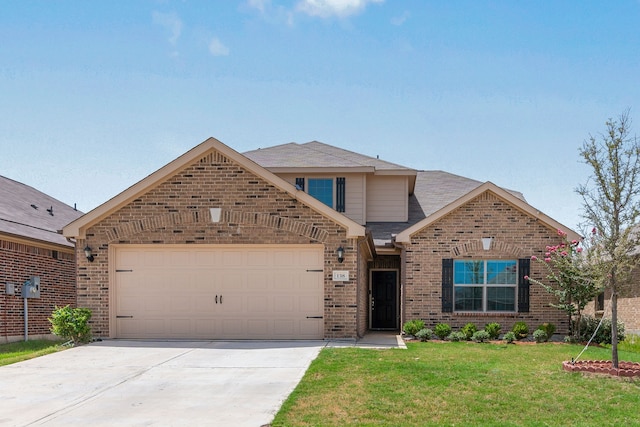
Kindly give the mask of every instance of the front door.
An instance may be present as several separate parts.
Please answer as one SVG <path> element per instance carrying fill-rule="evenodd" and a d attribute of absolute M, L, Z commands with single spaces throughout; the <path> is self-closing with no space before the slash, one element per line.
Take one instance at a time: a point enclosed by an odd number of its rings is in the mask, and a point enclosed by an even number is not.
<path fill-rule="evenodd" d="M 398 319 L 397 312 L 398 308 L 397 295 L 397 270 L 375 270 L 371 272 L 371 329 L 398 329 Z"/>

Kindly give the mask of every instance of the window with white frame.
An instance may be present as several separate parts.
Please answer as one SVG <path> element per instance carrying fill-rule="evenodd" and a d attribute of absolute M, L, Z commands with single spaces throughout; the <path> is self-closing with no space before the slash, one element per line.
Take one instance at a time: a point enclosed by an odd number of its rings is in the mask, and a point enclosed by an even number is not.
<path fill-rule="evenodd" d="M 453 264 L 454 310 L 458 312 L 516 312 L 516 292 L 518 284 L 517 265 L 517 260 L 455 260 Z"/>

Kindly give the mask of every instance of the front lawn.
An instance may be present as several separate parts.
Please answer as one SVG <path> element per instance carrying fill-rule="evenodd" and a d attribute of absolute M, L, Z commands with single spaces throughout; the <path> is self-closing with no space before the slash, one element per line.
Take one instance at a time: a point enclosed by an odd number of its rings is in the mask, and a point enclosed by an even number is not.
<path fill-rule="evenodd" d="M 312 364 L 299 385 L 284 404 L 271 426 L 338 426 L 349 425 L 368 426 L 517 425 L 553 425 L 574 426 L 639 425 L 640 381 L 564 372 L 561 363 L 579 355 L 582 346 L 550 343 L 527 345 L 425 342 L 408 343 L 408 349 L 372 350 L 353 348 L 325 348 Z M 591 347 L 581 356 L 581 360 L 596 359 L 610 359 L 610 349 Z M 620 351 L 620 360 L 640 361 L 640 354 Z"/>
<path fill-rule="evenodd" d="M 0 366 L 8 365 L 14 363 L 52 353 L 64 349 L 61 345 L 62 341 L 38 340 L 31 340 L 29 341 L 23 341 L 0 345 Z"/>

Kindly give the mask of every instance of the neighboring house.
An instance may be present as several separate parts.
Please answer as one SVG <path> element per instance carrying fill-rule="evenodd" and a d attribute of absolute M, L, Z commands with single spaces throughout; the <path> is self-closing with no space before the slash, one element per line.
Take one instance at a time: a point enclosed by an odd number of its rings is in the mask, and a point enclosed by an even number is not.
<path fill-rule="evenodd" d="M 355 338 L 371 330 L 399 330 L 404 321 L 421 318 L 431 327 L 442 321 L 458 327 L 472 321 L 480 327 L 497 320 L 505 330 L 521 319 L 534 328 L 544 322 L 555 322 L 560 332 L 568 330 L 564 314 L 549 305 L 553 298 L 541 288 L 529 287 L 524 275 L 544 273 L 528 261 L 532 255 L 543 255 L 546 246 L 559 242 L 557 229 L 563 228 L 574 238 L 580 237 L 526 203 L 521 193 L 507 191 L 489 182 L 484 183 L 437 171 L 419 171 L 317 142 L 281 145 L 240 154 L 212 137 L 64 228 L 64 236 L 77 240 L 78 272 L 78 305 L 93 309 L 92 327 L 95 336 L 122 338 L 290 339 Z M 92 261 L 84 257 L 83 247 L 91 247 Z"/>
<path fill-rule="evenodd" d="M 631 282 L 618 288 L 617 313 L 618 321 L 624 324 L 625 329 L 625 333 L 640 335 L 640 268 L 635 268 L 632 273 L 632 278 Z M 584 313 L 598 318 L 605 317 L 611 319 L 611 306 L 610 302 L 611 294 L 610 290 L 606 288 L 605 292 L 600 293 L 594 302 L 588 304 L 585 308 Z"/>
<path fill-rule="evenodd" d="M 65 225 L 82 215 L 73 208 L 33 188 L 0 175 L 0 342 L 4 343 L 24 339 L 25 320 L 24 315 L 25 300 L 22 296 L 22 285 L 33 276 L 40 277 L 40 297 L 27 299 L 28 327 L 28 338 L 40 338 L 50 336 L 50 324 L 47 320 L 56 306 L 75 305 L 76 299 L 76 278 L 74 245 L 58 232 Z"/>

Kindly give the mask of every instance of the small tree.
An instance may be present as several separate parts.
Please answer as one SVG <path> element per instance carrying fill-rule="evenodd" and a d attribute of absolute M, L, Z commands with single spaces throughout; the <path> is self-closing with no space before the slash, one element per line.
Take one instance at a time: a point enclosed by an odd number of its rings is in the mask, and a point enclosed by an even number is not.
<path fill-rule="evenodd" d="M 610 119 L 606 122 L 606 132 L 598 138 L 591 136 L 583 145 L 579 153 L 586 164 L 592 168 L 592 175 L 587 183 L 578 187 L 575 191 L 583 198 L 584 217 L 592 227 L 595 244 L 589 254 L 603 283 L 611 291 L 612 364 L 614 368 L 618 368 L 617 298 L 620 286 L 629 283 L 631 279 L 631 271 L 640 263 L 637 254 L 639 233 L 637 229 L 640 212 L 640 145 L 636 137 L 631 135 L 631 120 L 627 111 L 620 115 L 617 121 Z"/>
<path fill-rule="evenodd" d="M 571 336 L 576 339 L 580 336 L 580 328 L 582 313 L 587 304 L 593 300 L 601 288 L 596 279 L 591 267 L 583 253 L 583 249 L 577 240 L 568 241 L 567 233 L 562 230 L 557 231 L 562 240 L 558 245 L 547 246 L 544 259 L 542 260 L 533 255 L 531 259 L 543 265 L 547 271 L 546 279 L 550 282 L 546 284 L 540 280 L 528 277 L 529 281 L 542 287 L 557 298 L 557 302 L 550 305 L 565 312 L 568 316 Z"/>

